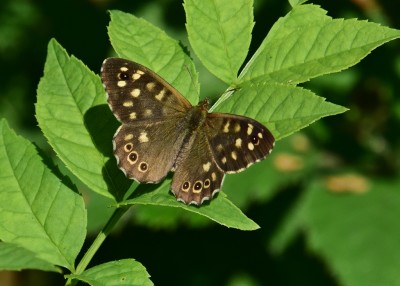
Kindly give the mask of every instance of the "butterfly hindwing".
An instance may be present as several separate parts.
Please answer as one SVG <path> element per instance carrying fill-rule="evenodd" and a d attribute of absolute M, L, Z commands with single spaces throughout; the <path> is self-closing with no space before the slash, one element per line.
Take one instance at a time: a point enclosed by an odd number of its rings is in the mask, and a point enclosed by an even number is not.
<path fill-rule="evenodd" d="M 258 122 L 252 119 L 247 117 L 222 113 L 208 113 L 206 123 L 209 135 L 208 139 L 217 164 L 226 173 L 236 173 L 242 171 L 254 163 L 265 159 L 270 153 L 274 145 L 274 138 L 268 129 Z"/>
<path fill-rule="evenodd" d="M 215 161 L 210 147 L 208 143 L 206 133 L 202 131 L 198 131 L 193 133 L 189 140 L 182 149 L 177 159 L 175 172 L 172 179 L 171 190 L 174 193 L 178 200 L 188 204 L 201 205 L 204 201 L 209 200 L 220 190 L 224 177 L 224 173 L 218 166 Z"/>
<path fill-rule="evenodd" d="M 114 136 L 113 145 L 114 143 L 114 154 L 118 161 L 118 165 L 124 172 L 126 176 L 141 183 L 156 183 L 163 179 L 173 167 L 175 161 L 185 136 L 185 131 L 176 127 L 175 121 L 166 120 L 151 123 L 143 122 L 138 122 L 130 125 L 124 124 L 119 128 Z"/>
<path fill-rule="evenodd" d="M 169 117 L 173 118 L 184 115 L 186 111 L 192 107 L 190 103 L 174 88 L 152 71 L 141 65 L 124 59 L 116 58 L 108 58 L 103 63 L 101 73 L 101 77 L 108 96 L 107 100 L 110 107 L 114 114 L 120 122 L 127 123 L 139 120 L 164 120 Z"/>

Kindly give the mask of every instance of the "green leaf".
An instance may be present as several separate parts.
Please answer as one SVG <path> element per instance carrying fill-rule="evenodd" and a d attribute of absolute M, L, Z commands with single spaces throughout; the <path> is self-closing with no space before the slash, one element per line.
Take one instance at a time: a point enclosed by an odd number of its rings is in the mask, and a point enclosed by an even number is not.
<path fill-rule="evenodd" d="M 112 151 L 111 139 L 117 127 L 117 122 L 105 102 L 105 92 L 98 76 L 94 74 L 75 57 L 69 57 L 66 52 L 55 40 L 51 40 L 48 46 L 48 53 L 43 77 L 40 81 L 37 93 L 36 115 L 39 125 L 47 139 L 60 158 L 73 174 L 94 191 L 106 197 L 115 198 L 121 197 L 128 187 L 130 183 L 118 169 Z"/>
<path fill-rule="evenodd" d="M 120 57 L 128 59 L 139 63 L 151 69 L 162 77 L 173 86 L 193 104 L 197 104 L 199 92 L 196 88 L 198 86 L 198 76 L 192 61 L 184 51 L 180 43 L 170 37 L 163 31 L 143 19 L 138 18 L 133 15 L 119 11 L 110 11 L 111 21 L 108 30 L 109 36 L 114 49 Z"/>
<path fill-rule="evenodd" d="M 253 221 L 245 216 L 232 202 L 227 199 L 225 194 L 220 192 L 217 198 L 212 199 L 210 202 L 199 207 L 191 205 L 186 205 L 176 200 L 174 196 L 168 193 L 170 180 L 165 180 L 162 184 L 156 187 L 148 187 L 142 185 L 135 191 L 137 196 L 137 197 L 119 203 L 120 206 L 136 204 L 147 205 L 154 205 L 174 207 L 179 207 L 191 212 L 199 214 L 227 227 L 243 230 L 254 230 L 260 227 Z"/>
<path fill-rule="evenodd" d="M 67 277 L 77 279 L 85 282 L 93 286 L 115 285 L 144 286 L 149 286 L 154 285 L 149 278 L 150 276 L 147 272 L 144 266 L 140 263 L 132 259 L 122 259 L 124 260 L 115 261 L 102 264 L 96 266 L 85 271 L 79 275 L 67 275 Z"/>
<path fill-rule="evenodd" d="M 348 20 L 340 19 L 333 19 L 326 15 L 326 11 L 314 5 L 301 5 L 294 8 L 290 13 L 276 22 L 270 31 L 268 35 L 240 75 L 241 81 L 259 80 L 293 84 L 307 81 L 311 78 L 345 69 L 357 63 L 377 47 L 389 41 L 400 37 L 400 31 L 381 26 L 377 24 L 353 19 Z"/>
<path fill-rule="evenodd" d="M 184 5 L 187 22 L 187 29 L 189 40 L 194 51 L 204 65 L 216 76 L 229 85 L 237 79 L 238 71 L 246 57 L 249 49 L 251 38 L 251 33 L 253 26 L 253 0 L 235 0 L 228 3 L 224 0 L 204 0 L 200 1 L 192 0 L 185 0 Z"/>
<path fill-rule="evenodd" d="M 23 269 L 37 269 L 45 271 L 55 271 L 60 272 L 60 269 L 59 269 L 50 263 L 39 258 L 37 256 L 35 253 L 12 243 L 6 243 L 0 242 L 0 270 L 6 270 L 19 271 Z"/>
<path fill-rule="evenodd" d="M 372 285 L 397 285 L 399 281 L 400 257 L 398 253 L 400 238 L 399 220 L 400 214 L 400 181 L 372 181 L 366 177 L 351 175 L 353 176 L 343 176 L 344 180 L 337 176 L 336 180 L 339 184 L 335 186 L 327 180 L 314 183 L 308 190 L 303 207 L 303 229 L 307 230 L 308 243 L 314 251 L 324 257 L 331 269 L 339 279 L 341 285 Z M 346 186 L 348 190 L 353 189 L 364 192 L 358 194 L 346 193 L 334 193 L 327 190 L 337 186 L 341 187 Z"/>
<path fill-rule="evenodd" d="M 244 115 L 255 119 L 269 128 L 277 140 L 287 136 L 321 118 L 327 116 L 341 113 L 346 111 L 347 109 L 341 106 L 326 102 L 324 98 L 317 96 L 310 91 L 295 86 L 272 83 L 245 83 L 235 94 L 224 101 L 224 104 L 217 106 L 216 111 Z"/>
<path fill-rule="evenodd" d="M 65 267 L 71 270 L 74 268 L 74 261 L 83 244 L 86 232 L 86 213 L 82 197 L 63 185 L 60 181 L 43 163 L 34 146 L 28 141 L 16 135 L 8 126 L 5 120 L 0 120 L 0 166 L 1 172 L 0 197 L 0 239 L 5 242 L 11 242 L 35 253 L 38 258 L 47 262 Z"/>

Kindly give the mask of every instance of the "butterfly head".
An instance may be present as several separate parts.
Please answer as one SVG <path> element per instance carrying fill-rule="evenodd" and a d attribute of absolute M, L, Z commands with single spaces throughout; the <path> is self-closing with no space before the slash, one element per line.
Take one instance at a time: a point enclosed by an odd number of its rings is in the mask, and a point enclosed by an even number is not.
<path fill-rule="evenodd" d="M 206 98 L 205 99 L 201 101 L 198 105 L 198 107 L 199 107 L 203 110 L 204 110 L 208 111 L 209 107 L 209 100 L 210 99 Z"/>

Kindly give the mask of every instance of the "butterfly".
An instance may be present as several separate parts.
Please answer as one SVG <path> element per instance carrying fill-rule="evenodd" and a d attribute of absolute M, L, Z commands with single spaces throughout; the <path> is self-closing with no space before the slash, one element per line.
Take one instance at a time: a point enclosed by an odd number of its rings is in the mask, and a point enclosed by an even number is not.
<path fill-rule="evenodd" d="M 209 113 L 207 99 L 194 106 L 172 86 L 153 71 L 137 63 L 121 58 L 108 58 L 102 63 L 101 78 L 107 94 L 107 100 L 111 110 L 115 116 L 122 124 L 117 130 L 113 138 L 113 151 L 119 167 L 127 177 L 141 183 L 157 183 L 164 179 L 170 171 L 174 172 L 171 185 L 171 190 L 178 200 L 186 204 L 201 205 L 204 201 L 209 200 L 220 190 L 225 174 L 241 172 L 254 163 L 265 159 L 270 153 L 274 145 L 274 138 L 270 131 L 260 123 L 247 117 L 223 113 Z"/>

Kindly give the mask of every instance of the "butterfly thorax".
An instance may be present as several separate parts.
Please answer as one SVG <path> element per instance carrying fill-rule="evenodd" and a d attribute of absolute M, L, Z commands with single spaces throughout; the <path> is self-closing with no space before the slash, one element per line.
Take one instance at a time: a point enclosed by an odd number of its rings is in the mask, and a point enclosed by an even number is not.
<path fill-rule="evenodd" d="M 188 126 L 190 131 L 195 131 L 199 129 L 199 128 L 203 126 L 207 116 L 208 110 L 208 99 L 204 99 L 206 100 L 201 101 L 198 105 L 191 108 L 187 113 L 185 117 L 186 120 L 185 120 Z"/>

